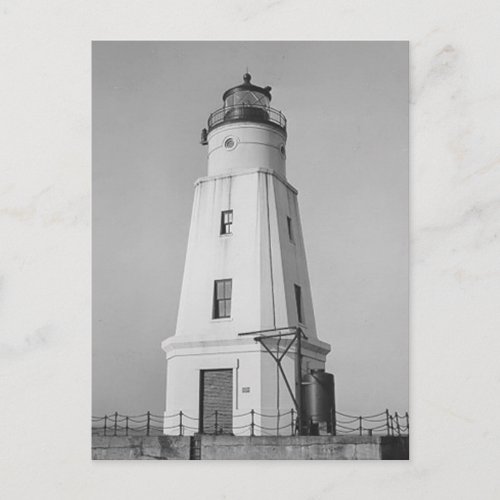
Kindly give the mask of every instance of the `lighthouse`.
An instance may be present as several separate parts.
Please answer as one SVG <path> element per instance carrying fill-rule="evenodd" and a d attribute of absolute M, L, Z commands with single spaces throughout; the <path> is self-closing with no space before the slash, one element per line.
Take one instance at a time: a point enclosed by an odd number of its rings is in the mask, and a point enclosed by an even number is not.
<path fill-rule="evenodd" d="M 201 144 L 207 147 L 207 175 L 196 180 L 188 244 L 175 334 L 161 343 L 167 360 L 166 399 L 163 430 L 167 434 L 217 433 L 243 435 L 291 434 L 295 417 L 305 416 L 304 381 L 324 374 L 326 358 L 331 346 L 319 339 L 317 334 L 296 190 L 286 179 L 287 123 L 284 114 L 271 107 L 271 87 L 255 86 L 247 72 L 240 84 L 225 91 L 222 96 L 223 106 L 209 115 L 207 128 L 202 131 Z"/>

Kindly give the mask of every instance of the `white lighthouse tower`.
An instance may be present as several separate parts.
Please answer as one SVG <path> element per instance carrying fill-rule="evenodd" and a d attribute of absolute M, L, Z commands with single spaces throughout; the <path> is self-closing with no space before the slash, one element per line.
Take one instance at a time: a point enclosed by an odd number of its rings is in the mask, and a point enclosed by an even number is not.
<path fill-rule="evenodd" d="M 318 339 L 317 335 L 297 199 L 297 190 L 286 180 L 286 120 L 283 114 L 270 107 L 271 88 L 252 85 L 250 74 L 245 74 L 243 83 L 226 91 L 223 96 L 223 107 L 211 114 L 202 135 L 202 144 L 208 146 L 208 173 L 196 181 L 188 245 L 175 335 L 161 343 L 167 359 L 166 405 L 164 428 L 166 434 L 206 432 L 241 435 L 290 434 L 294 414 L 301 411 L 302 377 L 314 370 L 323 370 L 330 346 Z"/>

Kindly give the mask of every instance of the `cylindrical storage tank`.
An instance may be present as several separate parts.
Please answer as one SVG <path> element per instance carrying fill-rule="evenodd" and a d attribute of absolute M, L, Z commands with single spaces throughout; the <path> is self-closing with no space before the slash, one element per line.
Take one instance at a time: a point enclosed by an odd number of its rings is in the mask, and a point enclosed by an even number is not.
<path fill-rule="evenodd" d="M 304 424 L 309 430 L 309 434 L 317 434 L 325 432 L 329 434 L 335 434 L 335 402 L 334 379 L 333 374 L 328 373 L 321 369 L 316 370 L 311 370 L 309 374 L 305 375 L 302 380 L 302 411 Z"/>

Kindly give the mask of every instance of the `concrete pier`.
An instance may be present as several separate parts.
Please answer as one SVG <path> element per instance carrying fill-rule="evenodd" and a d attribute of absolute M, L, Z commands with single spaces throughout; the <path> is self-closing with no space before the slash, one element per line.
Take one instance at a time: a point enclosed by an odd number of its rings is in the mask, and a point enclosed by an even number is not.
<path fill-rule="evenodd" d="M 101 436 L 93 435 L 92 440 L 92 459 L 97 460 L 246 460 L 409 460 L 409 437 L 375 436 L 256 436 L 255 437 L 218 435 L 184 436 Z"/>

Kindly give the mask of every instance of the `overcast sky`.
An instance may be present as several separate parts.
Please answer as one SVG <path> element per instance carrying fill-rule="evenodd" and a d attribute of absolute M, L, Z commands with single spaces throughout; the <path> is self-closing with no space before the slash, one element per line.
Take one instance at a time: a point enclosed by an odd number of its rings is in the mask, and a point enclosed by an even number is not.
<path fill-rule="evenodd" d="M 199 145 L 200 132 L 210 113 L 222 105 L 222 92 L 240 83 L 247 67 L 256 86 L 272 86 L 272 107 L 283 111 L 288 120 L 287 178 L 297 188 L 319 338 L 333 345 L 326 367 L 336 376 L 337 409 L 351 413 L 375 413 L 386 408 L 405 412 L 408 408 L 408 50 L 407 42 L 97 42 L 93 48 L 93 415 L 117 411 L 126 414 L 164 411 L 166 360 L 159 343 L 174 334 L 188 234 L 195 179 L 206 174 L 206 148 Z"/>

